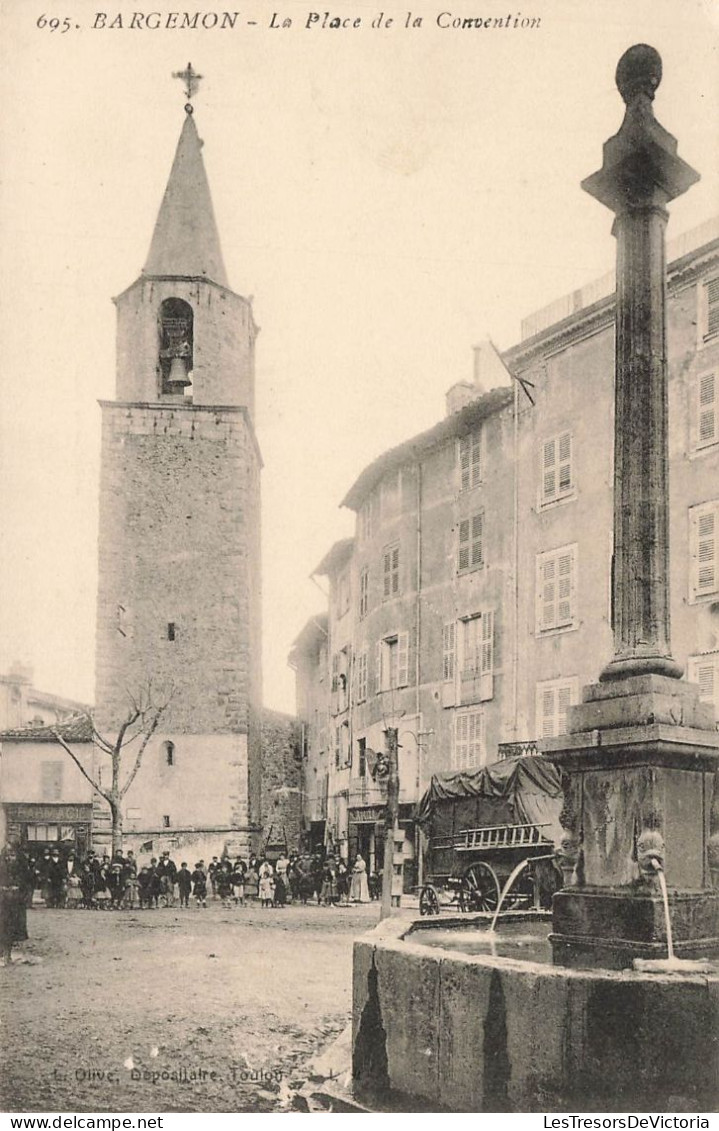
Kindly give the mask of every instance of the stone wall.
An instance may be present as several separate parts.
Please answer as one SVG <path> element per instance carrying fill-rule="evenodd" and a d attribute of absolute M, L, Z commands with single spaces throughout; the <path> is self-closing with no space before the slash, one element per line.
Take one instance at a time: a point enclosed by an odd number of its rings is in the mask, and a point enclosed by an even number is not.
<path fill-rule="evenodd" d="M 220 411 L 183 406 L 103 403 L 102 469 L 101 473 L 96 698 L 98 717 L 104 725 L 116 726 L 126 713 L 126 689 L 137 695 L 152 681 L 158 696 L 174 695 L 162 727 L 173 733 L 248 733 L 252 709 L 258 710 L 259 622 L 259 510 L 258 459 L 252 429 L 242 410 Z"/>
<path fill-rule="evenodd" d="M 719 973 L 699 977 L 570 970 L 535 963 L 460 954 L 400 940 L 408 925 L 390 920 L 354 945 L 353 1064 L 356 1086 L 381 1086 L 433 1103 L 433 1110 L 463 1112 L 655 1111 L 690 1112 L 717 1110 L 718 1086 L 716 1034 L 719 1021 Z"/>

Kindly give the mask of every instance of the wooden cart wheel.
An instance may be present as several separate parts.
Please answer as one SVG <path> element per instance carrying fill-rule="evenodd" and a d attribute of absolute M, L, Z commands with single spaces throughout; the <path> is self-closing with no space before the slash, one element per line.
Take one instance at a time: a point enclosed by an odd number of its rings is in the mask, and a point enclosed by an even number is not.
<path fill-rule="evenodd" d="M 492 911 L 496 909 L 499 897 L 499 885 L 496 874 L 489 864 L 482 861 L 478 861 L 468 867 L 462 878 L 462 885 L 459 895 L 460 908 L 461 912 Z"/>
<path fill-rule="evenodd" d="M 535 865 L 530 862 L 516 878 L 505 898 L 502 910 L 530 909 L 534 908 L 535 884 Z"/>
<path fill-rule="evenodd" d="M 438 915 L 440 911 L 440 907 L 438 894 L 435 888 L 431 885 L 425 885 L 421 891 L 419 899 L 419 905 L 420 915 L 424 916 L 431 915 Z"/>

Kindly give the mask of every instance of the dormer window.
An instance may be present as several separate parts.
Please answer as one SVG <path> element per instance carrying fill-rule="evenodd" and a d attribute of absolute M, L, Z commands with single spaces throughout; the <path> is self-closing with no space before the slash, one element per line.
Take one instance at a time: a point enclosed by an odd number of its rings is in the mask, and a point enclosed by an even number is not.
<path fill-rule="evenodd" d="M 194 365 L 193 314 L 191 306 L 180 298 L 168 298 L 161 304 L 159 319 L 159 361 L 162 378 L 162 393 L 172 395 L 188 395 L 192 385 L 192 373 Z"/>

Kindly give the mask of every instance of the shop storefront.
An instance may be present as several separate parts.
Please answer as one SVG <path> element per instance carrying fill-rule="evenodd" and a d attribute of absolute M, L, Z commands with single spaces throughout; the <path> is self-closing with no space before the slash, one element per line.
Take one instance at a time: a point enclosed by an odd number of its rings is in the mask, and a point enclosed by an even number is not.
<path fill-rule="evenodd" d="M 384 863 L 385 805 L 359 807 L 348 810 L 348 841 L 350 862 L 359 853 L 366 862 L 369 874 L 382 872 Z M 404 832 L 404 854 L 403 876 L 404 892 L 409 893 L 417 886 L 417 877 L 415 853 L 415 838 L 414 805 L 400 805 L 399 814 L 399 826 Z"/>
<path fill-rule="evenodd" d="M 66 856 L 71 850 L 83 856 L 90 846 L 90 839 L 92 819 L 92 804 L 63 804 L 17 803 L 5 805 L 5 817 L 8 840 L 19 842 L 33 856 L 42 855 L 45 849 L 59 849 L 62 856 Z"/>

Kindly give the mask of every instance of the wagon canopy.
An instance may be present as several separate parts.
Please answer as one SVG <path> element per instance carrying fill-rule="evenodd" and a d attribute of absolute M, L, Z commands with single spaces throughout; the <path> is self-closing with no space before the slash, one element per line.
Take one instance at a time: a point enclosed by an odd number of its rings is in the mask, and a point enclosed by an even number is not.
<path fill-rule="evenodd" d="M 545 834 L 547 838 L 556 841 L 560 835 L 559 815 L 562 803 L 562 790 L 559 772 L 553 764 L 541 757 L 526 756 L 506 759 L 475 771 L 447 772 L 433 775 L 428 789 L 419 803 L 417 821 L 423 825 L 440 815 L 441 810 L 460 803 L 477 799 L 471 807 L 473 820 L 477 827 L 508 823 L 542 825 L 550 825 Z M 470 806 L 460 805 L 465 812 Z"/>

